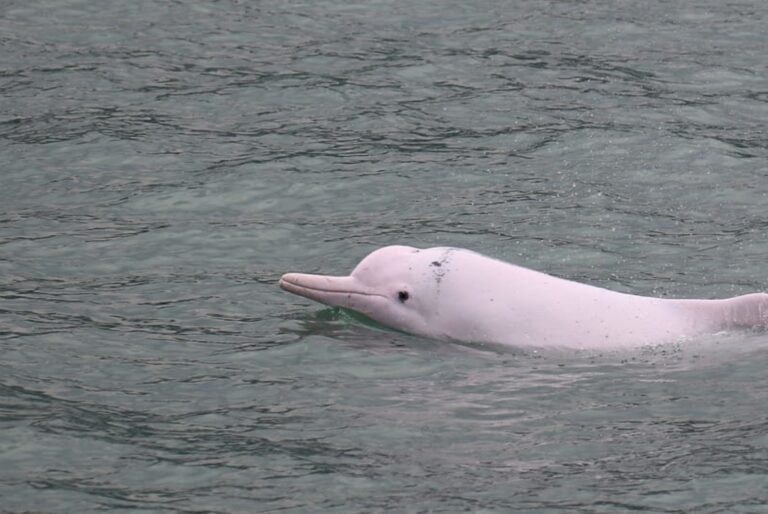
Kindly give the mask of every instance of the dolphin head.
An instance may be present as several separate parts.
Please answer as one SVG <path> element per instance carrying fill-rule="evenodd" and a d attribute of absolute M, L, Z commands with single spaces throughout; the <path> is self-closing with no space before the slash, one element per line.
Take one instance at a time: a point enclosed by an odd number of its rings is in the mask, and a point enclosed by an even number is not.
<path fill-rule="evenodd" d="M 278 285 L 285 290 L 328 305 L 346 308 L 359 312 L 386 326 L 419 335 L 438 336 L 431 327 L 431 318 L 434 314 L 434 306 L 437 294 L 434 277 L 430 270 L 430 263 L 436 262 L 429 254 L 430 250 L 422 250 L 407 246 L 389 246 L 374 251 L 362 260 L 348 276 L 332 276 L 295 273 L 288 273 L 282 276 Z"/>

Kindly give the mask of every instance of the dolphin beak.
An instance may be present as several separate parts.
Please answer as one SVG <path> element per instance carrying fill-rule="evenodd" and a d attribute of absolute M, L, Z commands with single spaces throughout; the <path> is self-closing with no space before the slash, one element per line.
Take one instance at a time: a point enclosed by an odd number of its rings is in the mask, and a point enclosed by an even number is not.
<path fill-rule="evenodd" d="M 382 296 L 368 290 L 351 276 L 331 276 L 296 273 L 287 273 L 280 278 L 279 285 L 284 290 L 328 305 L 341 307 L 354 308 L 354 299 L 363 296 Z"/>

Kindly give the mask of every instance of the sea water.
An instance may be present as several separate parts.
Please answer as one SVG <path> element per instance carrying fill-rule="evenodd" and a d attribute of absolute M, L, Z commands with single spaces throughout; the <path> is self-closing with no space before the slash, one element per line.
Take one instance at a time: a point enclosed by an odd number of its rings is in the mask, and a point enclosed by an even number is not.
<path fill-rule="evenodd" d="M 7 512 L 623 512 L 764 512 L 768 480 L 768 337 L 762 333 L 730 334 L 627 352 L 565 352 L 442 343 L 382 329 L 279 290 L 276 280 L 287 271 L 345 274 L 368 252 L 383 245 L 459 246 L 577 281 L 648 296 L 718 298 L 768 289 L 765 260 L 768 253 L 768 68 L 768 4 L 761 2 L 381 1 L 49 1 L 0 3 L 0 510 Z"/>

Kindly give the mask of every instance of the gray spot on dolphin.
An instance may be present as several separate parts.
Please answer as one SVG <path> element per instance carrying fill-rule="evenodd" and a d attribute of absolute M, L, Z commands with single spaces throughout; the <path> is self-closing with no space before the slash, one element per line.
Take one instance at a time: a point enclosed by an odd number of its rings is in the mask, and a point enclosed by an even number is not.
<path fill-rule="evenodd" d="M 441 282 L 448 272 L 447 266 L 443 267 L 450 263 L 451 254 L 457 249 L 453 248 L 447 248 L 441 256 L 439 260 L 435 260 L 430 263 L 431 268 L 439 268 L 432 270 L 435 280 L 439 288 Z"/>

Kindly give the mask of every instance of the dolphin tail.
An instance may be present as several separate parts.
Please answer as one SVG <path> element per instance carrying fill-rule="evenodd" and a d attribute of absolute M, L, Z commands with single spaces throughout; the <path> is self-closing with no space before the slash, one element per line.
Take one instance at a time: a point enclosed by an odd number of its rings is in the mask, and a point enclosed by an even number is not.
<path fill-rule="evenodd" d="M 686 314 L 686 318 L 694 332 L 702 333 L 736 329 L 768 329 L 768 293 L 754 293 L 725 299 L 709 300 L 698 299 L 680 300 L 670 300 L 681 308 Z"/>
<path fill-rule="evenodd" d="M 724 300 L 725 306 L 725 321 L 728 327 L 741 328 L 768 328 L 768 294 L 764 293 L 753 293 Z"/>

